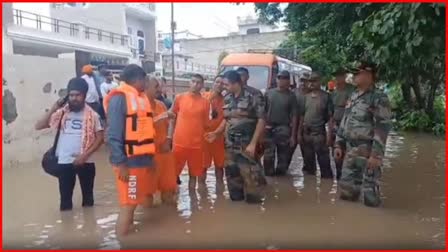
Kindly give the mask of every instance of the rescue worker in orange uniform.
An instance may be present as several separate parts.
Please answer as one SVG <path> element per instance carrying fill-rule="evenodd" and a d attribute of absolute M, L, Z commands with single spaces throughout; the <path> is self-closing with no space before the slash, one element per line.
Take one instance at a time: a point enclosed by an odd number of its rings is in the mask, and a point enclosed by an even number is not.
<path fill-rule="evenodd" d="M 145 92 L 145 84 L 146 72 L 136 64 L 132 64 L 125 67 L 121 75 L 122 82 L 120 87 L 111 91 L 104 99 L 104 106 L 107 112 L 108 127 L 107 134 L 107 138 L 110 151 L 110 161 L 115 173 L 120 207 L 120 211 L 116 226 L 116 232 L 118 236 L 124 236 L 136 230 L 133 227 L 134 213 L 137 206 L 142 205 L 148 208 L 152 203 L 152 195 L 157 189 L 157 180 L 156 171 L 154 167 L 154 158 L 156 147 L 154 141 L 155 135 L 155 131 L 153 123 L 153 111 Z"/>
<path fill-rule="evenodd" d="M 190 90 L 184 93 L 177 95 L 174 101 L 171 112 L 175 118 L 170 125 L 169 136 L 173 144 L 173 152 L 175 157 L 177 176 L 180 175 L 185 165 L 188 164 L 189 178 L 189 188 L 192 189 L 196 188 L 197 178 L 203 175 L 204 171 L 203 162 L 204 142 L 204 138 L 210 119 L 210 103 L 207 98 L 202 97 L 201 92 L 204 86 L 204 78 L 198 74 L 192 76 L 190 84 Z"/>
<path fill-rule="evenodd" d="M 224 136 L 222 135 L 217 138 L 211 143 L 205 141 L 204 158 L 204 174 L 200 179 L 202 183 L 205 183 L 207 170 L 211 165 L 213 160 L 215 170 L 216 182 L 221 184 L 223 181 L 223 171 L 225 159 L 225 149 Z M 223 109 L 224 103 L 224 98 L 222 94 L 224 89 L 222 81 L 222 75 L 218 75 L 215 79 L 214 83 L 213 90 L 208 92 L 204 92 L 203 96 L 210 101 L 212 112 L 212 118 L 209 127 L 208 132 L 212 132 L 216 130 L 224 119 L 224 113 Z"/>
<path fill-rule="evenodd" d="M 147 80 L 146 93 L 152 108 L 153 108 L 154 117 L 155 141 L 156 150 L 155 159 L 155 165 L 157 173 L 157 188 L 161 195 L 162 203 L 175 204 L 175 194 L 177 189 L 175 165 L 174 157 L 171 148 L 171 141 L 167 138 L 170 116 L 164 103 L 156 98 L 162 95 L 162 88 L 159 81 L 154 77 L 149 77 L 148 75 Z"/>

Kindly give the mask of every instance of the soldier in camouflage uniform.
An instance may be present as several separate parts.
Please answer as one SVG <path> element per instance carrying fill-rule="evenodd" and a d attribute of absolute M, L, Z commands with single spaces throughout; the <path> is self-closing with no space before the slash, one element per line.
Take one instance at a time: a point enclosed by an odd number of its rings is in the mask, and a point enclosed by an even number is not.
<path fill-rule="evenodd" d="M 353 85 L 346 83 L 346 75 L 347 71 L 343 68 L 339 68 L 334 74 L 336 79 L 336 87 L 331 96 L 334 107 L 334 112 L 333 116 L 334 122 L 334 126 L 333 143 L 337 131 L 340 125 L 342 118 L 344 114 L 345 108 L 350 97 L 355 88 Z M 338 180 L 340 179 L 345 150 L 342 148 L 342 156 L 339 160 L 335 160 L 336 171 L 337 175 L 336 175 Z"/>
<path fill-rule="evenodd" d="M 391 127 L 391 111 L 388 97 L 381 91 L 375 88 L 375 65 L 367 63 L 362 63 L 356 68 L 354 80 L 357 88 L 353 93 L 346 107 L 346 110 L 336 137 L 335 150 L 335 159 L 340 159 L 342 156 L 342 149 L 346 147 L 346 154 L 342 169 L 342 175 L 339 183 L 340 193 L 340 198 L 344 200 L 357 201 L 362 190 L 364 198 L 364 205 L 372 207 L 376 207 L 381 204 L 378 181 L 381 174 L 381 170 L 382 160 L 384 156 L 387 137 Z"/>
<path fill-rule="evenodd" d="M 302 108 L 299 106 L 303 106 L 304 102 L 304 98 L 305 96 L 309 91 L 308 83 L 309 79 L 309 74 L 303 74 L 300 78 L 300 82 L 301 82 L 299 86 L 295 91 L 298 107 L 297 112 L 298 110 L 298 120 L 300 123 L 300 112 Z M 303 131 L 297 133 L 298 138 L 296 142 L 300 147 L 303 163 L 302 171 L 309 172 L 309 170 L 305 163 L 305 159 L 303 147 Z M 291 149 L 291 155 L 290 159 L 292 159 L 292 155 L 293 156 L 296 149 L 296 146 Z"/>
<path fill-rule="evenodd" d="M 226 88 L 229 92 L 224 99 L 224 117 L 226 122 L 225 127 L 220 127 L 215 131 L 206 135 L 207 141 L 212 141 L 225 129 L 225 140 L 226 154 L 225 173 L 229 192 L 231 200 L 236 201 L 240 201 L 245 199 L 247 203 L 261 203 L 263 199 L 262 190 L 266 182 L 261 164 L 255 159 L 256 145 L 263 131 L 265 124 L 264 120 L 265 106 L 263 97 L 255 94 L 242 86 L 241 78 L 238 72 L 231 70 L 224 74 L 223 82 Z"/>
<path fill-rule="evenodd" d="M 304 162 L 307 169 L 306 172 L 314 175 L 316 172 L 316 154 L 321 172 L 321 178 L 329 179 L 333 179 L 333 173 L 331 169 L 329 147 L 331 146 L 332 132 L 331 130 L 327 132 L 325 126 L 328 121 L 329 129 L 332 129 L 333 121 L 332 117 L 333 109 L 332 102 L 329 94 L 321 89 L 320 75 L 314 71 L 309 79 L 310 92 L 305 95 L 303 102 L 300 106 L 301 110 L 299 133 L 299 138 L 303 146 Z M 303 133 L 303 140 L 300 138 Z"/>
<path fill-rule="evenodd" d="M 289 166 L 291 153 L 291 149 L 294 145 L 295 147 L 297 127 L 297 103 L 295 95 L 290 89 L 290 73 L 287 71 L 282 71 L 277 75 L 277 80 L 278 87 L 267 91 L 266 94 L 266 109 L 267 113 L 266 118 L 266 123 L 264 139 L 264 144 L 265 148 L 264 153 L 264 161 L 263 163 L 266 176 L 280 175 L 285 175 Z M 277 166 L 275 169 L 275 161 L 277 155 Z"/>
<path fill-rule="evenodd" d="M 259 99 L 264 99 L 264 96 L 262 92 L 258 89 L 254 87 L 248 85 L 248 81 L 250 77 L 248 69 L 244 67 L 240 67 L 235 71 L 237 71 L 241 78 L 242 83 L 242 87 L 248 90 L 248 91 L 256 96 L 259 96 Z M 264 136 L 263 132 L 260 138 L 259 141 L 261 142 L 257 143 L 256 153 L 255 155 L 257 160 L 260 161 L 264 153 L 264 146 L 263 142 Z"/>

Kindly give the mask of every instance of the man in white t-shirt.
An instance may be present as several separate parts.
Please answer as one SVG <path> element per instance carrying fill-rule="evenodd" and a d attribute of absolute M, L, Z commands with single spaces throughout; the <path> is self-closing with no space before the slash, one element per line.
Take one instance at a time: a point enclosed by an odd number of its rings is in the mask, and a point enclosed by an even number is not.
<path fill-rule="evenodd" d="M 93 109 L 86 105 L 85 100 L 89 87 L 84 78 L 74 78 L 70 80 L 67 88 L 68 92 L 68 100 L 62 99 L 55 103 L 51 109 L 36 124 L 35 128 L 39 130 L 51 127 L 57 129 L 61 123 L 60 133 L 56 148 L 56 155 L 58 159 L 59 172 L 60 210 L 62 211 L 71 210 L 73 206 L 72 201 L 72 197 L 77 175 L 79 179 L 82 192 L 82 207 L 91 207 L 94 203 L 93 192 L 95 173 L 95 165 L 91 159 L 91 155 L 100 147 L 103 142 L 103 128 L 101 124 L 99 116 Z M 69 104 L 64 104 L 66 100 Z"/>
<path fill-rule="evenodd" d="M 88 90 L 86 95 L 85 102 L 94 110 L 99 114 L 102 119 L 104 119 L 104 111 L 102 108 L 101 100 L 100 93 L 101 95 L 100 87 L 95 84 L 94 72 L 93 67 L 92 65 L 85 65 L 82 69 L 83 74 L 81 78 L 82 78 L 87 82 L 88 86 Z"/>
<path fill-rule="evenodd" d="M 104 74 L 105 80 L 106 81 L 102 83 L 100 88 L 101 90 L 102 97 L 106 97 L 109 92 L 113 89 L 118 87 L 118 85 L 117 83 L 113 81 L 113 77 L 112 73 L 108 71 Z"/>

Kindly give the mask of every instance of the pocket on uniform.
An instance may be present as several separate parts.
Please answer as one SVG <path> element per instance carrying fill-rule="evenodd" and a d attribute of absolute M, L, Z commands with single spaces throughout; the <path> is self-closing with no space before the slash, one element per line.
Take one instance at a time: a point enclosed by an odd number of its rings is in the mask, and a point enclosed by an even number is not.
<path fill-rule="evenodd" d="M 241 116 L 248 116 L 249 114 L 249 102 L 245 100 L 238 102 L 237 107 L 238 114 Z"/>
<path fill-rule="evenodd" d="M 237 108 L 240 109 L 245 109 L 246 109 L 246 111 L 249 106 L 249 102 L 245 100 L 238 102 Z"/>
<path fill-rule="evenodd" d="M 364 103 L 360 103 L 362 104 L 357 104 L 355 108 L 354 106 L 352 109 L 353 118 L 359 121 L 363 122 L 368 120 L 370 114 L 369 105 Z"/>

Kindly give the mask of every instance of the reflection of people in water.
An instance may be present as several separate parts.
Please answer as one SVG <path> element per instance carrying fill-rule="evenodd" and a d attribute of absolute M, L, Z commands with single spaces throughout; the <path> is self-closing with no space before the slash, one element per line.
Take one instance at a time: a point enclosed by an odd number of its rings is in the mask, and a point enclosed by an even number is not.
<path fill-rule="evenodd" d="M 82 249 L 99 247 L 101 240 L 101 236 L 97 225 L 95 212 L 95 208 L 86 208 L 75 214 L 72 212 L 61 212 L 60 223 L 56 225 L 55 231 L 50 233 L 48 237 L 52 248 L 63 249 Z M 83 241 L 80 245 L 79 241 Z M 45 225 L 51 227 L 51 225 Z"/>

